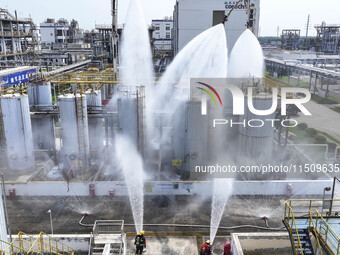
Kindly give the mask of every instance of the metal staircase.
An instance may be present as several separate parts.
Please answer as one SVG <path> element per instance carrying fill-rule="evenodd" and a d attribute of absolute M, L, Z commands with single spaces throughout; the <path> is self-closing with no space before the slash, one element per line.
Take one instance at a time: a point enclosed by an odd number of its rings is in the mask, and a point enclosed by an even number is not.
<path fill-rule="evenodd" d="M 338 226 L 340 222 L 340 218 L 336 215 L 332 216 L 331 208 L 323 215 L 323 209 L 332 202 L 334 208 L 335 202 L 340 202 L 340 201 L 335 199 L 333 200 L 325 199 L 323 200 L 288 200 L 285 204 L 285 214 L 282 220 L 287 230 L 288 230 L 293 252 L 294 255 L 301 255 L 310 254 L 321 255 L 325 254 L 330 255 L 340 254 L 340 239 L 336 232 L 340 230 Z M 337 212 L 340 208 L 340 203 L 336 208 Z M 322 212 L 320 214 L 318 210 Z"/>
<path fill-rule="evenodd" d="M 99 221 L 96 221 L 94 225 L 90 240 L 89 255 L 122 255 L 126 254 L 126 237 L 124 231 L 123 233 L 124 227 L 124 221 L 103 220 Z"/>
<path fill-rule="evenodd" d="M 0 255 L 33 255 L 43 254 L 66 255 L 74 255 L 74 251 L 72 248 L 49 235 L 42 232 L 36 236 L 29 235 L 22 232 L 19 232 L 17 236 L 15 237 L 11 243 L 0 240 L 0 247 L 8 247 L 6 248 L 0 249 Z"/>

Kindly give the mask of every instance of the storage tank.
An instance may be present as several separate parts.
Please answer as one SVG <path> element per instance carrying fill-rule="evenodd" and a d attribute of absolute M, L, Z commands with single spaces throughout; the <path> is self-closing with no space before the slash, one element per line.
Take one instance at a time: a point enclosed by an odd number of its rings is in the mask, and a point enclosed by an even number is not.
<path fill-rule="evenodd" d="M 130 140 L 134 142 L 135 145 L 138 149 L 138 134 L 137 117 L 138 119 L 137 112 L 137 99 L 135 98 L 121 98 L 123 99 L 118 99 L 118 115 L 120 131 L 122 134 L 130 138 Z"/>
<path fill-rule="evenodd" d="M 28 84 L 27 89 L 28 96 L 29 98 L 29 102 L 31 109 L 40 110 L 51 110 L 53 109 L 52 102 L 52 97 L 51 86 L 50 82 L 44 82 L 41 84 Z"/>
<path fill-rule="evenodd" d="M 247 97 L 245 97 L 245 115 L 239 117 L 239 123 L 245 120 L 246 126 L 239 125 L 238 148 L 239 162 L 246 159 L 258 162 L 264 161 L 271 160 L 271 156 L 273 148 L 273 140 L 274 128 L 271 121 L 266 121 L 266 119 L 275 119 L 275 112 L 269 115 L 260 116 L 255 114 L 251 113 L 248 107 L 247 101 Z M 255 109 L 260 110 L 267 110 L 271 108 L 273 103 L 272 100 L 273 100 L 272 95 L 264 93 L 254 95 L 253 101 L 253 105 Z M 251 127 L 246 123 L 250 120 L 262 120 L 264 124 L 262 127 Z M 259 121 L 253 121 L 250 125 L 257 126 L 262 123 Z"/>
<path fill-rule="evenodd" d="M 52 152 L 56 150 L 55 143 L 55 129 L 54 118 L 51 116 L 32 116 L 31 120 L 32 124 L 33 140 L 34 145 L 34 149 L 39 151 L 40 150 L 48 152 Z"/>
<path fill-rule="evenodd" d="M 90 145 L 90 151 L 99 154 L 103 148 L 103 118 L 94 116 L 88 118 L 89 137 Z M 86 92 L 87 107 L 89 111 L 89 112 L 94 111 L 98 111 L 102 110 L 102 101 L 101 92 L 100 90 L 92 91 L 92 90 Z"/>
<path fill-rule="evenodd" d="M 27 95 L 13 94 L 9 94 L 0 97 L 1 103 L 1 108 L 3 117 L 3 121 L 8 161 L 8 165 L 10 169 L 15 170 L 27 170 L 33 168 L 35 164 L 33 141 L 31 122 L 30 116 L 28 96 Z"/>
<path fill-rule="evenodd" d="M 55 133 L 54 129 L 55 127 L 54 120 L 52 116 L 46 116 L 38 115 L 36 116 L 32 116 L 31 120 L 32 124 L 34 150 L 55 151 Z M 51 83 L 46 81 L 40 84 L 28 84 L 27 91 L 28 93 L 29 103 L 32 110 L 52 110 L 53 106 L 51 88 Z"/>
<path fill-rule="evenodd" d="M 89 138 L 88 127 L 87 104 L 85 95 L 75 94 L 66 94 L 58 98 L 59 103 L 60 117 L 62 133 L 62 151 L 64 166 L 67 169 L 72 168 L 74 170 L 84 169 L 88 168 L 89 160 Z"/>
<path fill-rule="evenodd" d="M 7 242 L 8 242 L 8 238 L 6 226 L 5 213 L 4 207 L 3 204 L 2 190 L 2 186 L 0 184 L 0 240 Z M 5 250 L 7 247 L 8 246 L 1 242 L 0 243 L 0 250 Z"/>

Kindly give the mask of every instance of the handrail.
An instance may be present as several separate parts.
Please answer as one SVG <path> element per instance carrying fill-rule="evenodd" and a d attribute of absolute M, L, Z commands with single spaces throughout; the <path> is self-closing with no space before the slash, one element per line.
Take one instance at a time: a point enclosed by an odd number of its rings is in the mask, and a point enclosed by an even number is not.
<path fill-rule="evenodd" d="M 302 255 L 304 254 L 303 251 L 302 247 L 301 242 L 295 220 L 294 213 L 291 207 L 288 203 L 288 201 L 286 201 L 285 206 L 285 216 L 284 221 L 285 221 L 290 233 L 291 242 L 293 247 L 294 253 L 295 255 L 299 255 L 299 248 L 300 250 Z M 293 223 L 295 227 L 295 233 L 297 236 L 298 242 L 297 247 L 294 241 L 293 234 Z M 290 218 L 292 222 L 290 226 Z M 288 208 L 288 216 L 287 213 L 287 206 Z M 290 216 L 291 213 L 291 218 Z M 289 220 L 286 220 L 287 219 Z"/>
<path fill-rule="evenodd" d="M 316 242 L 315 249 L 313 249 L 315 254 L 316 254 L 317 249 L 316 249 L 317 247 L 320 253 L 319 254 L 319 255 L 323 255 L 322 249 L 319 241 L 319 234 L 317 230 L 316 232 L 316 229 L 313 219 L 311 212 L 312 210 L 311 211 L 310 209 L 309 214 L 310 223 L 309 221 L 309 226 L 310 228 L 312 224 L 313 225 L 312 228 L 315 234 L 316 240 Z M 314 209 L 313 209 L 313 210 L 317 211 Z"/>
<path fill-rule="evenodd" d="M 51 254 L 64 254 L 73 255 L 75 250 L 71 247 L 50 236 L 43 232 L 40 233 L 36 238 L 31 235 L 26 234 L 20 231 L 11 243 L 7 243 L 9 245 L 5 251 L 0 250 L 0 254 L 4 253 L 5 254 L 44 254 L 46 250 Z M 6 242 L 0 240 L 0 242 L 6 243 Z M 45 237 L 48 240 L 44 240 Z M 13 252 L 14 249 L 17 252 Z M 11 251 L 9 250 L 11 247 Z"/>
<path fill-rule="evenodd" d="M 309 215 L 309 211 L 312 209 L 320 209 L 320 211 L 322 207 L 324 202 L 338 202 L 336 206 L 340 207 L 340 199 L 296 199 L 294 200 L 289 200 L 285 201 L 290 203 L 289 204 L 294 208 L 295 207 L 305 208 L 305 214 L 302 216 L 296 216 L 296 218 L 301 217 L 305 217 L 306 219 Z M 293 205 L 291 205 L 295 202 L 297 202 L 300 204 Z M 303 204 L 303 202 L 307 202 L 309 203 L 308 207 L 307 204 Z M 319 204 L 316 204 L 316 202 L 319 202 Z M 328 214 L 330 213 L 329 211 Z"/>
<path fill-rule="evenodd" d="M 334 253 L 332 254 L 340 254 L 340 239 L 339 237 L 329 225 L 325 219 L 323 217 L 316 209 L 313 209 L 309 211 L 310 216 L 310 220 L 314 222 L 311 211 L 312 212 L 313 210 L 316 214 L 315 223 L 315 229 L 319 236 L 320 236 L 320 240 Z M 326 231 L 324 235 L 322 232 L 322 226 L 326 227 Z M 318 228 L 318 224 L 319 226 L 319 231 Z M 333 238 L 333 239 L 330 238 L 334 237 Z"/>
<path fill-rule="evenodd" d="M 13 255 L 11 254 L 16 254 L 20 253 L 21 255 L 21 252 L 25 252 L 25 250 L 11 243 L 5 242 L 7 241 L 0 240 L 0 243 L 2 243 L 8 246 L 7 247 L 5 250 L 1 250 L 0 248 L 0 254 L 8 254 Z M 16 249 L 19 252 L 15 253 L 12 251 Z M 8 251 L 9 248 L 11 248 L 12 252 Z"/>

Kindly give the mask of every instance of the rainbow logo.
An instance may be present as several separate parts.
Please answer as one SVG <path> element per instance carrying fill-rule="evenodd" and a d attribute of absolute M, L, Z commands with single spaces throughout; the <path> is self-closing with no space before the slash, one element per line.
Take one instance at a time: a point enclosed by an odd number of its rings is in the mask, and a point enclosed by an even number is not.
<path fill-rule="evenodd" d="M 222 106 L 222 102 L 220 97 L 216 90 L 211 86 L 205 83 L 201 82 L 197 82 L 197 83 L 206 87 L 212 91 L 217 97 L 219 101 L 221 106 Z M 203 91 L 209 95 L 212 99 L 214 102 L 216 106 L 217 104 L 217 103 L 213 94 L 208 90 L 204 88 L 198 87 L 196 88 L 199 89 Z"/>

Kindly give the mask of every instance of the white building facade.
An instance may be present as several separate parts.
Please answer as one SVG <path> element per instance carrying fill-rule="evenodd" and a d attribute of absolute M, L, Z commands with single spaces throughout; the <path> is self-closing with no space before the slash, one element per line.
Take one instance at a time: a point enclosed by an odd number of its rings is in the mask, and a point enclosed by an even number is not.
<path fill-rule="evenodd" d="M 164 52 L 162 51 L 167 51 L 167 52 L 172 50 L 172 42 L 173 24 L 173 20 L 169 19 L 166 19 L 162 20 L 152 20 L 153 33 L 152 36 L 154 44 L 154 49 L 157 51 Z"/>
<path fill-rule="evenodd" d="M 238 1 L 233 0 L 228 1 L 224 0 L 177 0 L 174 10 L 173 46 L 175 55 L 191 40 L 196 36 L 205 30 L 217 24 L 222 23 L 224 16 L 228 14 Z M 227 36 L 228 50 L 231 51 L 237 39 L 247 27 L 257 36 L 258 36 L 259 29 L 260 0 L 246 0 L 240 5 L 234 9 L 229 18 L 225 23 L 225 28 Z"/>

